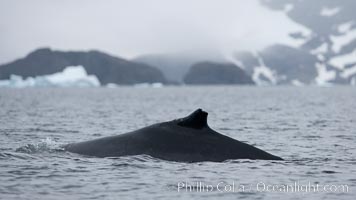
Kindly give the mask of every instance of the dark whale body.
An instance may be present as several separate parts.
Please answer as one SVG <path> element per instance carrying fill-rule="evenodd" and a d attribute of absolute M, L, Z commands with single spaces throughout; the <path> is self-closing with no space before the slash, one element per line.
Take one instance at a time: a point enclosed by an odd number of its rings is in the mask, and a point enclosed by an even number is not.
<path fill-rule="evenodd" d="M 187 117 L 166 122 L 156 124 L 131 132 L 115 136 L 108 137 L 82 142 L 69 144 L 64 147 L 67 151 L 80 154 L 98 157 L 114 157 L 145 154 L 153 157 L 171 161 L 186 162 L 191 162 L 212 161 L 219 162 L 231 159 L 251 159 L 274 160 L 282 160 L 282 158 L 275 156 L 257 148 L 226 136 L 219 133 L 211 129 L 207 123 L 207 117 L 208 113 L 198 109 Z"/>

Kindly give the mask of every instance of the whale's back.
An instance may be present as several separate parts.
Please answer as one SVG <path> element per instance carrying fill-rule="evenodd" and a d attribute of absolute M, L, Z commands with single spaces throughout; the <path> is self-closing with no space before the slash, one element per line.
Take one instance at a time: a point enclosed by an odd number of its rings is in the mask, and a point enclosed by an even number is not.
<path fill-rule="evenodd" d="M 174 161 L 192 162 L 207 161 L 222 161 L 230 159 L 257 159 L 280 160 L 282 159 L 255 147 L 218 133 L 210 128 L 207 123 L 207 113 L 199 109 L 187 117 L 171 121 L 156 124 L 131 132 L 115 136 L 106 137 L 89 141 L 69 144 L 65 146 L 66 150 L 75 153 L 99 157 L 114 157 L 132 155 L 146 154 L 158 158 Z"/>

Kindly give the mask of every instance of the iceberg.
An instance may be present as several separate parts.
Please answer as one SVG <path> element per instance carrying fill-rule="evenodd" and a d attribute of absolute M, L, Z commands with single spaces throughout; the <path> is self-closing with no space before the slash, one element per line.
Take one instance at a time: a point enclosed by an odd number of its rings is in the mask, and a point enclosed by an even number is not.
<path fill-rule="evenodd" d="M 56 73 L 48 75 L 39 76 L 33 77 L 28 77 L 24 80 L 23 77 L 16 75 L 11 75 L 9 80 L 0 80 L 0 87 L 11 87 L 15 88 L 36 87 L 99 87 L 100 83 L 98 79 L 95 75 L 88 75 L 84 67 L 82 66 L 68 66 L 61 72 Z"/>

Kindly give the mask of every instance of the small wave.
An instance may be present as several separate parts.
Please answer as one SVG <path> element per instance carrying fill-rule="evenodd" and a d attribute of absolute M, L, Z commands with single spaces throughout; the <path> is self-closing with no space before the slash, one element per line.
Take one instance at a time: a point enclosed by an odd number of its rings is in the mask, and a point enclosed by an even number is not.
<path fill-rule="evenodd" d="M 1 152 L 0 155 L 0 160 L 15 159 L 25 160 L 30 159 L 34 159 L 34 157 L 28 154 L 25 154 L 13 152 Z"/>
<path fill-rule="evenodd" d="M 37 133 L 38 132 L 53 133 L 78 133 L 80 132 L 76 130 L 72 130 L 60 129 L 62 128 L 58 129 L 54 129 L 38 128 L 30 128 L 23 131 L 28 132 L 33 132 Z"/>
<path fill-rule="evenodd" d="M 331 174 L 338 173 L 336 171 L 328 170 L 323 170 L 322 173 Z"/>
<path fill-rule="evenodd" d="M 303 136 L 303 137 L 309 140 L 317 140 L 323 138 L 319 135 L 307 135 Z"/>
<path fill-rule="evenodd" d="M 158 158 L 156 158 L 146 154 L 142 154 L 138 155 L 131 155 L 127 156 L 113 157 L 107 157 L 107 159 L 116 160 L 118 160 L 132 162 L 138 161 L 139 162 L 156 162 L 165 161 Z"/>
<path fill-rule="evenodd" d="M 15 151 L 17 152 L 31 154 L 45 152 L 55 152 L 61 150 L 63 150 L 60 143 L 56 142 L 56 141 L 48 137 L 46 139 L 42 139 L 41 142 L 40 142 L 36 144 L 27 144 L 16 149 Z"/>
<path fill-rule="evenodd" d="M 107 159 L 109 159 L 114 161 L 111 165 L 115 167 L 122 168 L 129 168 L 144 169 L 148 168 L 148 167 L 152 169 L 155 168 L 161 168 L 162 164 L 167 164 L 171 161 L 168 161 L 157 158 L 152 157 L 148 155 L 143 154 L 141 155 L 124 156 L 120 157 L 110 157 Z"/>
<path fill-rule="evenodd" d="M 256 161 L 257 160 L 243 159 L 232 159 L 224 161 L 224 163 L 240 163 L 238 164 L 243 163 L 255 163 Z"/>

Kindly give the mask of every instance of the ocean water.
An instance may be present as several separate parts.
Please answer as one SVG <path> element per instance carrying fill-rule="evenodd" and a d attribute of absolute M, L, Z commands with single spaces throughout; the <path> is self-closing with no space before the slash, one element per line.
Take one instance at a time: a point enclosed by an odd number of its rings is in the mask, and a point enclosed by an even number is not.
<path fill-rule="evenodd" d="M 354 199 L 356 191 L 356 88 L 343 86 L 327 88 L 313 87 L 249 87 L 217 86 L 215 87 L 182 87 L 142 88 L 122 87 L 114 89 L 97 88 L 93 89 L 61 89 L 57 88 L 21 89 L 0 89 L 0 199 L 149 199 L 214 199 L 218 198 L 233 199 Z M 209 112 L 208 122 L 211 127 L 219 132 L 262 149 L 285 159 L 284 161 L 232 160 L 221 163 L 208 162 L 192 163 L 169 162 L 144 155 L 115 158 L 96 158 L 83 156 L 63 151 L 60 145 L 123 133 L 156 123 L 186 116 L 197 108 L 201 108 Z"/>

